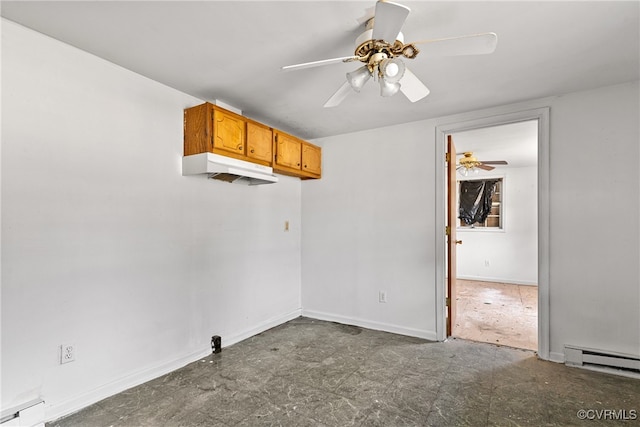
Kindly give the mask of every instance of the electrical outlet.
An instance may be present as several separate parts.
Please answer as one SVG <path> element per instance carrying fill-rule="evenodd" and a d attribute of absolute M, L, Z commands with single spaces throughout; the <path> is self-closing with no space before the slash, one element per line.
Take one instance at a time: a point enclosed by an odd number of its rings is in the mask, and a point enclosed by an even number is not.
<path fill-rule="evenodd" d="M 484 262 L 484 266 L 486 267 L 490 267 L 490 262 L 489 260 L 485 260 Z"/>
<path fill-rule="evenodd" d="M 63 364 L 75 361 L 75 345 L 73 344 L 64 344 L 60 346 L 60 364 Z"/>
<path fill-rule="evenodd" d="M 379 291 L 379 302 L 382 303 L 387 303 L 387 295 L 386 291 Z"/>

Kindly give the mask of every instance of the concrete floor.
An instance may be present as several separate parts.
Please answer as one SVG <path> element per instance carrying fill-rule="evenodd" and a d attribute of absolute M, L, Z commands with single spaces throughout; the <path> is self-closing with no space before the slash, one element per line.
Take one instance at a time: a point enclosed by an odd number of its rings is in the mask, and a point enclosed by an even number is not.
<path fill-rule="evenodd" d="M 640 409 L 640 380 L 579 369 L 537 359 L 533 352 L 455 339 L 440 343 L 305 318 L 298 318 L 164 376 L 106 399 L 68 417 L 49 423 L 47 427 L 98 426 L 450 426 L 579 426 L 616 425 L 617 421 L 595 419 L 582 421 L 577 416 L 579 410 L 602 410 L 625 411 L 627 419 Z M 625 421 L 619 425 L 632 425 L 635 421 Z"/>
<path fill-rule="evenodd" d="M 492 343 L 530 350 L 537 350 L 537 322 L 538 306 L 537 287 L 503 283 L 466 280 L 457 279 L 457 317 L 453 329 L 453 336 L 459 338 L 482 342 Z"/>

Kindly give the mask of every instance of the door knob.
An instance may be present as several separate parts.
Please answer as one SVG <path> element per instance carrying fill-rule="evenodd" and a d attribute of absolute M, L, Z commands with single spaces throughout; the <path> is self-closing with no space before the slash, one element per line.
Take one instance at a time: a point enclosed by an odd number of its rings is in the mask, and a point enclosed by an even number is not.
<path fill-rule="evenodd" d="M 462 240 L 456 240 L 455 243 L 458 244 L 462 244 Z"/>

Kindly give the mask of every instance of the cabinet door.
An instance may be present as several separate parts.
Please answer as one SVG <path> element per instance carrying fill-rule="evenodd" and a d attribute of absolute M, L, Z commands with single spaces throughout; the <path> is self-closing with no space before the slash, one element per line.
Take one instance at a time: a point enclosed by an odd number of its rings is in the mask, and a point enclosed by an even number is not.
<path fill-rule="evenodd" d="M 268 127 L 259 125 L 251 122 L 247 122 L 247 157 L 254 159 L 271 163 L 272 159 L 272 130 Z"/>
<path fill-rule="evenodd" d="M 321 175 L 321 148 L 317 146 L 305 143 L 303 143 L 302 154 L 302 170 L 317 175 Z"/>
<path fill-rule="evenodd" d="M 245 134 L 246 122 L 242 117 L 226 113 L 218 110 L 214 110 L 213 115 L 213 147 L 218 149 L 223 150 L 237 154 L 244 154 Z"/>
<path fill-rule="evenodd" d="M 276 144 L 276 164 L 282 166 L 294 169 L 301 169 L 301 154 L 302 144 L 300 140 L 285 134 L 279 133 L 276 136 L 277 139 Z"/>

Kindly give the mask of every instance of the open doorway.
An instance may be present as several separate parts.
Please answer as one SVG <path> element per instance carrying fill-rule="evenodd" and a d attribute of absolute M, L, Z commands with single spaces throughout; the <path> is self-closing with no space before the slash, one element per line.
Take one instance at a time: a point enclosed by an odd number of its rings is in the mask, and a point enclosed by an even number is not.
<path fill-rule="evenodd" d="M 456 195 L 456 232 L 458 243 L 456 253 L 456 285 L 451 297 L 456 299 L 456 316 L 452 326 L 451 336 L 530 350 L 538 350 L 538 282 L 537 235 L 538 216 L 537 184 L 538 120 L 524 121 L 452 133 L 457 152 Z"/>
<path fill-rule="evenodd" d="M 549 319 L 550 304 L 549 291 L 549 211 L 549 108 L 523 104 L 517 109 L 510 108 L 498 109 L 494 111 L 464 115 L 455 120 L 436 126 L 436 158 L 447 159 L 448 136 L 470 130 L 480 129 L 533 120 L 537 121 L 538 126 L 537 156 L 537 199 L 538 203 L 537 244 L 537 276 L 538 284 L 537 288 L 538 304 L 537 316 L 538 330 L 538 357 L 544 360 L 550 360 L 549 345 L 550 338 Z M 454 302 L 449 300 L 448 295 L 449 282 L 448 277 L 448 248 L 455 247 L 455 227 L 449 231 L 448 223 L 455 224 L 455 218 L 451 221 L 447 216 L 447 189 L 448 173 L 447 162 L 436 162 L 436 230 L 442 230 L 436 236 L 436 332 L 438 340 L 444 341 L 451 335 L 448 330 L 456 309 Z M 454 232 L 454 239 L 451 238 L 450 231 Z M 453 250 L 454 257 L 458 250 Z M 455 173 L 452 181 L 455 183 Z"/>

